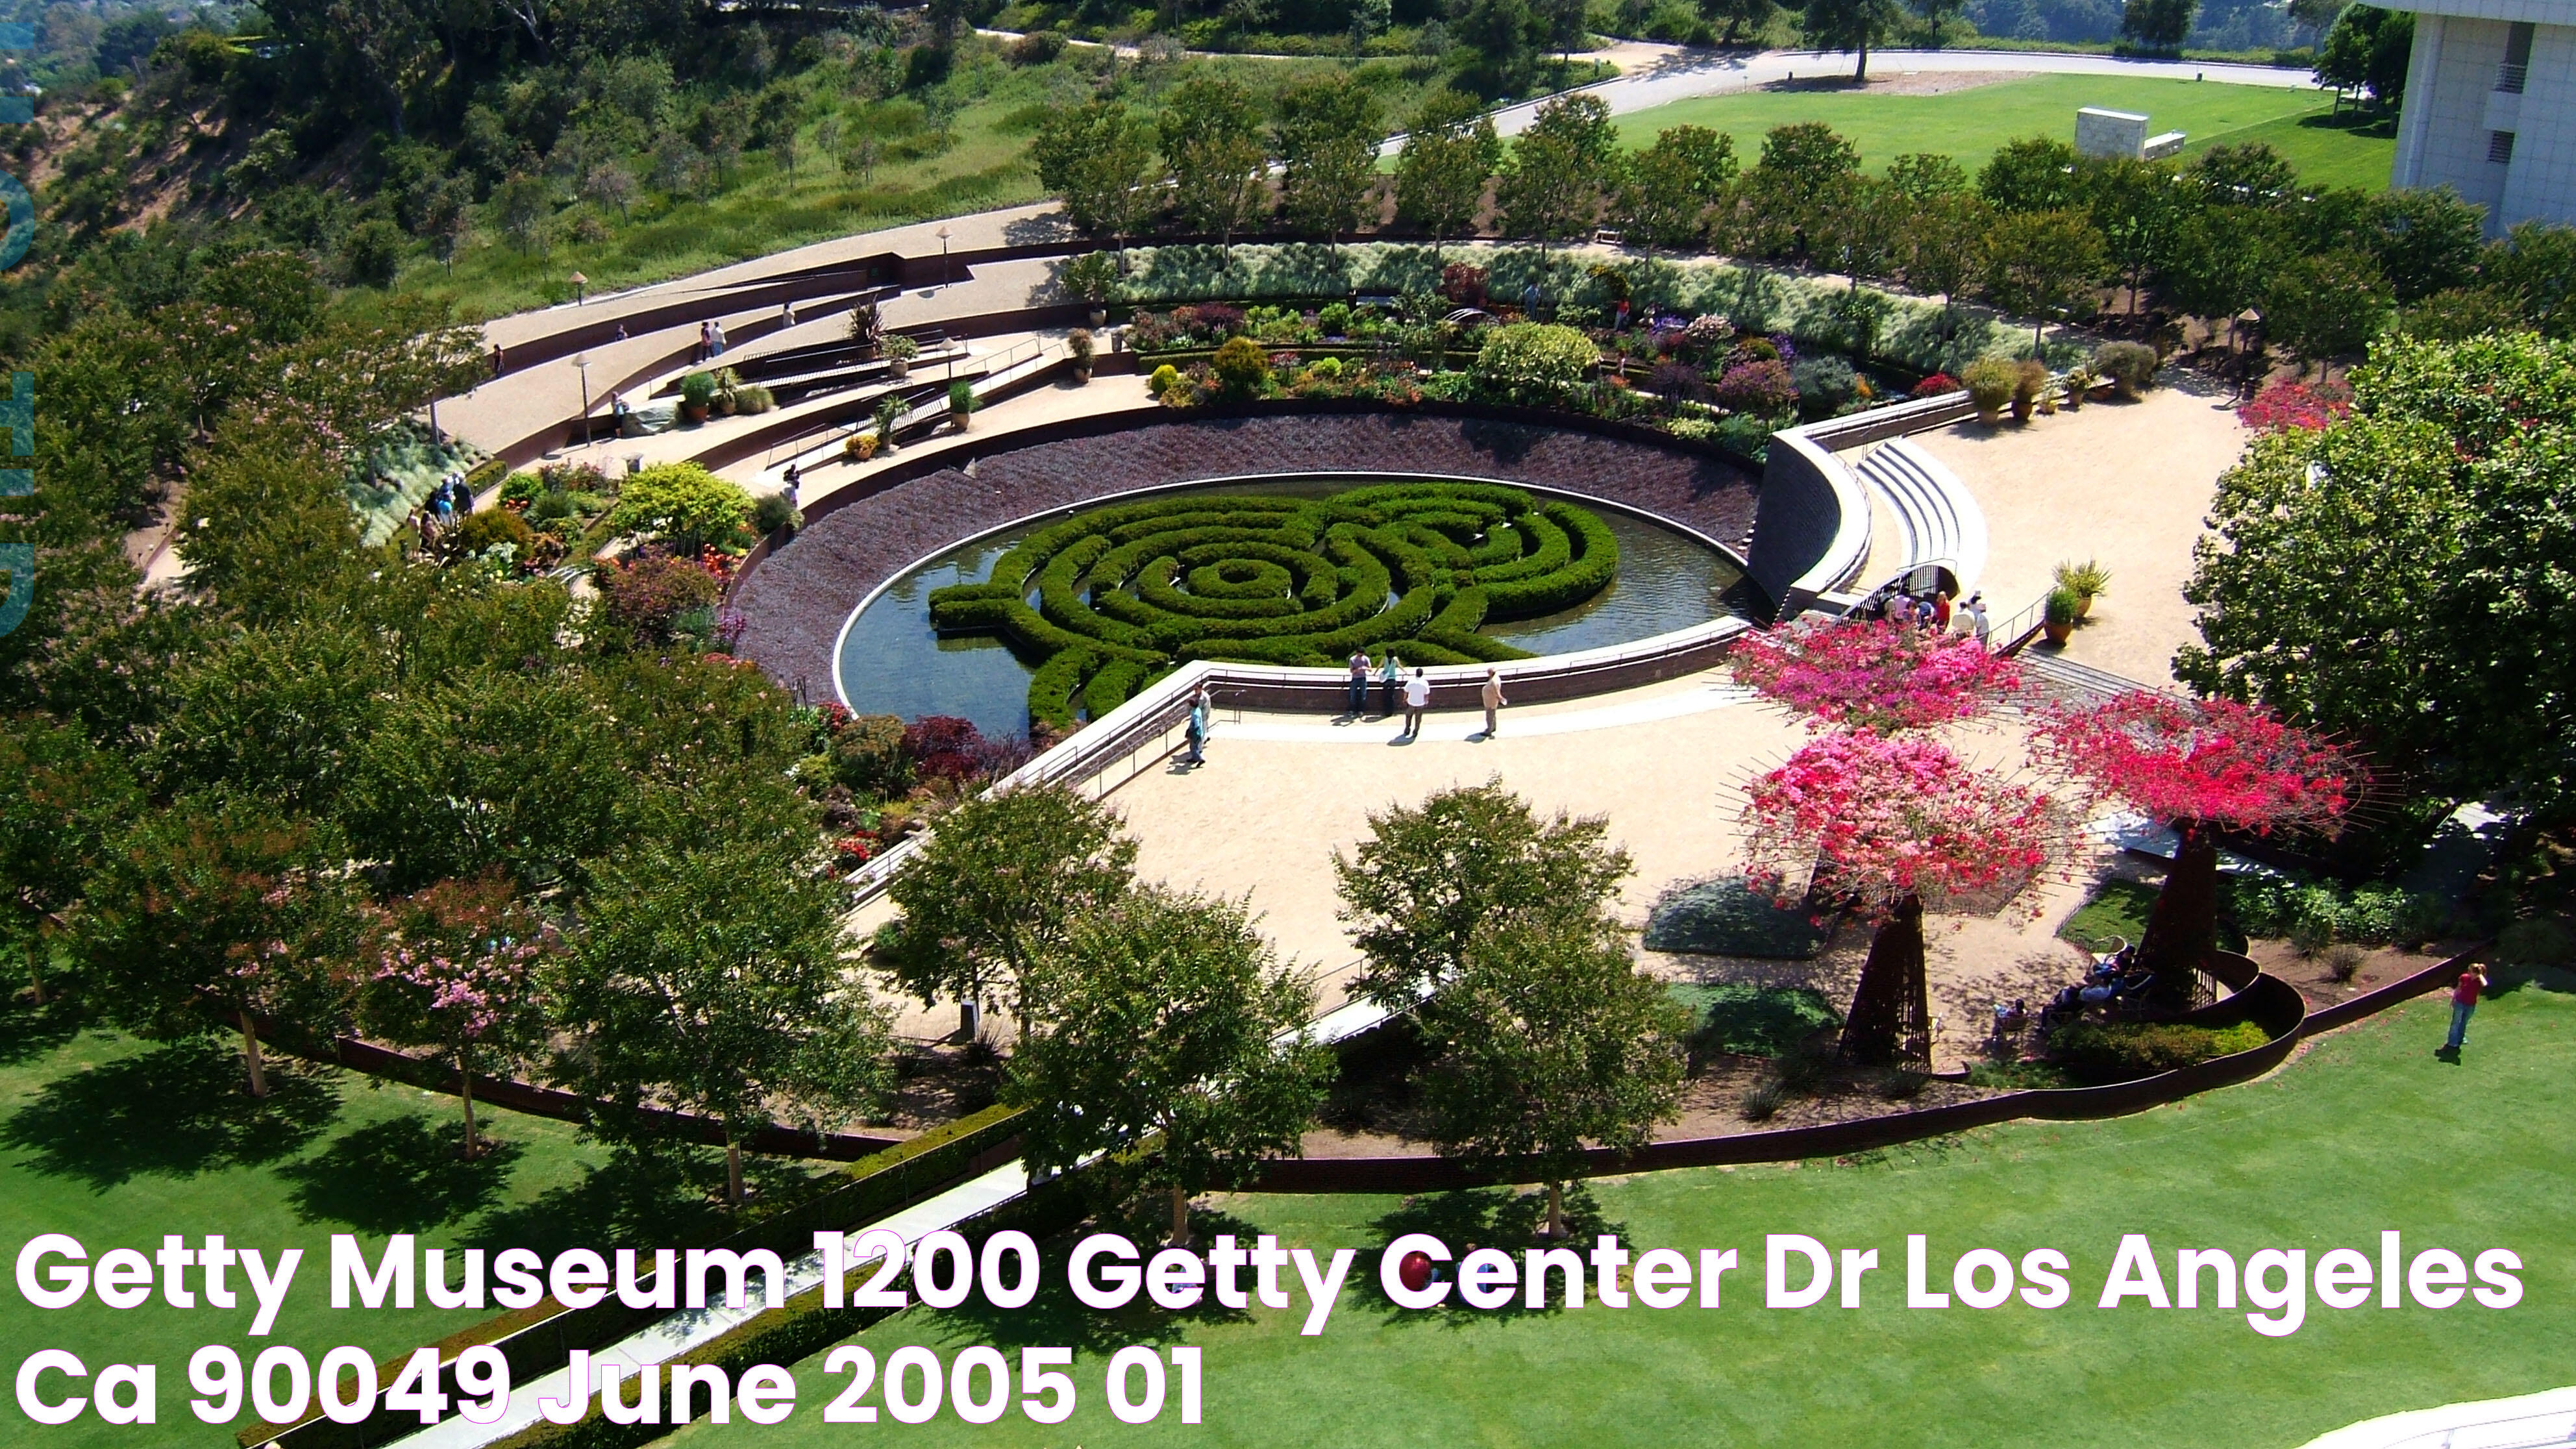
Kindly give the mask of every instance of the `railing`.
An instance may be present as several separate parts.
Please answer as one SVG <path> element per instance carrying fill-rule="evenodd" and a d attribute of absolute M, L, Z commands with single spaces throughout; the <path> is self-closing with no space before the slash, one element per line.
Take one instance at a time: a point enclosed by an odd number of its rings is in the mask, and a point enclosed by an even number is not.
<path fill-rule="evenodd" d="M 914 364 L 919 368 L 972 360 L 983 367 L 982 377 L 988 381 L 1016 367 L 1044 357 L 1050 341 L 1044 337 L 1028 337 L 998 354 L 977 355 L 967 348 Z M 839 432 L 855 432 L 870 425 L 870 419 L 831 419 L 774 442 L 763 457 L 763 469 L 773 466 L 780 456 L 794 457 L 811 449 L 816 439 Z M 941 390 L 917 404 L 897 430 L 897 436 L 925 431 L 947 418 L 949 410 L 944 390 L 950 378 L 906 378 L 927 387 L 935 385 Z M 953 339 L 943 337 L 937 345 L 947 347 Z"/>

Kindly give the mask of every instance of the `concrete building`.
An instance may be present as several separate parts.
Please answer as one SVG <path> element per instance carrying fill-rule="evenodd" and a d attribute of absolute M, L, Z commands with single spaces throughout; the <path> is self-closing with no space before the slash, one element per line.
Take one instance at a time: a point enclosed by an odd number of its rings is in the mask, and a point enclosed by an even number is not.
<path fill-rule="evenodd" d="M 2392 180 L 2399 188 L 2453 187 L 2463 198 L 2486 206 L 2491 233 L 2525 220 L 2576 222 L 2576 0 L 2398 0 L 2396 7 L 2416 12 L 2417 20 Z"/>

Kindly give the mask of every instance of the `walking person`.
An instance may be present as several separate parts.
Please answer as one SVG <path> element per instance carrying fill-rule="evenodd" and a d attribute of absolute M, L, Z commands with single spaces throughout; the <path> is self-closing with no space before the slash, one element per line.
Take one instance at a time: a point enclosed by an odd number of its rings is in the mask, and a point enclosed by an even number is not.
<path fill-rule="evenodd" d="M 693 363 L 702 364 L 712 356 L 713 340 L 712 322 L 702 320 L 698 340 L 692 359 Z"/>
<path fill-rule="evenodd" d="M 721 357 L 726 350 L 728 342 L 720 320 L 711 324 L 712 357 Z"/>
<path fill-rule="evenodd" d="M 1348 661 L 1348 715 L 1354 720 L 1361 716 L 1365 708 L 1371 671 L 1371 662 L 1365 648 L 1354 649 Z"/>
<path fill-rule="evenodd" d="M 1431 691 L 1425 670 L 1417 665 L 1412 677 L 1405 682 L 1404 692 L 1406 719 L 1403 737 L 1418 738 L 1430 698 Z"/>
<path fill-rule="evenodd" d="M 1402 676 L 1400 660 L 1390 647 L 1381 669 L 1381 718 L 1394 716 L 1397 710 L 1397 698 Z"/>
<path fill-rule="evenodd" d="M 800 507 L 801 468 L 797 463 L 791 462 L 784 471 L 782 478 L 782 494 L 791 509 Z"/>
<path fill-rule="evenodd" d="M 782 302 L 781 323 L 781 329 L 792 328 L 799 324 L 793 301 Z"/>
<path fill-rule="evenodd" d="M 2451 1025 L 2444 1051 L 2456 1055 L 2464 1047 L 2466 1028 L 2483 991 L 2489 983 L 2483 966 L 2472 963 L 2461 975 L 2453 988 Z"/>
<path fill-rule="evenodd" d="M 1497 669 L 1489 667 L 1480 695 L 1484 713 L 1484 738 L 1489 741 L 1496 737 L 1498 730 L 1497 711 L 1508 702 L 1504 696 Z"/>
<path fill-rule="evenodd" d="M 1196 768 L 1204 763 L 1204 749 L 1210 728 L 1211 693 L 1208 686 L 1203 685 L 1193 696 L 1185 728 L 1186 750 L 1181 762 L 1188 768 Z"/>
<path fill-rule="evenodd" d="M 1971 595 L 1965 607 L 1969 629 L 1981 647 L 1990 647 L 1990 622 L 1981 591 Z"/>

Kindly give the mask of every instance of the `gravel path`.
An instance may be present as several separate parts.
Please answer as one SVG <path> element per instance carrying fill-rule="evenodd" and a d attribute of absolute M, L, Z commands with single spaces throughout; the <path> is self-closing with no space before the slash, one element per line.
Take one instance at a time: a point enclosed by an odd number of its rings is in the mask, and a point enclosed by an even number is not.
<path fill-rule="evenodd" d="M 1732 466 L 1680 449 L 1537 426 L 1401 413 L 1162 421 L 1101 437 L 1037 444 L 984 456 L 973 475 L 944 469 L 847 505 L 819 519 L 745 578 L 732 603 L 747 623 L 738 651 L 811 700 L 835 698 L 832 652 L 844 620 L 866 595 L 910 565 L 963 539 L 1028 516 L 1155 485 L 1231 476 L 1339 471 L 1428 473 L 1526 482 L 1579 493 L 1670 519 L 1740 552 L 1754 515 L 1756 481 Z"/>

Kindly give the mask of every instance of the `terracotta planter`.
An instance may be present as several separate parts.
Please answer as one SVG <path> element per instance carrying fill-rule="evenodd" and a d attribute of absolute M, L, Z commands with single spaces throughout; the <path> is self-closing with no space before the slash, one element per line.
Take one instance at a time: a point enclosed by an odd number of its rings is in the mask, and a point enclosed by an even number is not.
<path fill-rule="evenodd" d="M 1096 329 L 1106 325 L 1108 318 L 1108 313 L 1105 307 L 1099 306 L 1093 306 L 1087 314 L 1089 326 Z"/>
<path fill-rule="evenodd" d="M 902 379 L 908 376 L 910 360 L 902 357 L 889 357 L 887 361 L 888 367 L 888 376 L 893 379 Z"/>
<path fill-rule="evenodd" d="M 2042 627 L 2044 636 L 2051 645 L 2064 646 L 2070 638 L 2074 627 L 2072 623 L 2064 623 L 2044 622 Z"/>
<path fill-rule="evenodd" d="M 1092 369 L 1087 366 L 1073 369 L 1072 376 L 1076 383 L 1087 385 L 1092 379 Z"/>
<path fill-rule="evenodd" d="M 710 414 L 710 404 L 689 403 L 684 401 L 679 408 L 680 416 L 684 422 L 695 424 L 705 422 Z"/>
<path fill-rule="evenodd" d="M 2079 600 L 2076 610 L 2077 619 L 2081 619 L 2089 617 L 2090 608 L 2094 597 L 2090 595 L 2079 595 Z"/>

